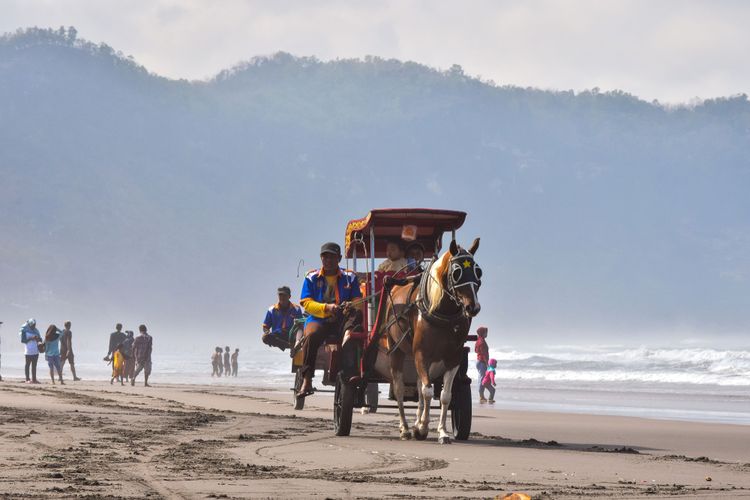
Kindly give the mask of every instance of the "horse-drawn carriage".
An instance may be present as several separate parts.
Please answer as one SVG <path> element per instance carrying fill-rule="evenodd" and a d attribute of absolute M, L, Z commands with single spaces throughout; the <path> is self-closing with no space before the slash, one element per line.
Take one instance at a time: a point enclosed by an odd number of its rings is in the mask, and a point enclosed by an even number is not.
<path fill-rule="evenodd" d="M 346 227 L 344 253 L 346 267 L 358 274 L 362 295 L 364 331 L 353 332 L 345 340 L 336 335 L 326 339 L 318 352 L 316 369 L 323 370 L 322 384 L 334 387 L 334 427 L 336 435 L 349 436 L 354 408 L 377 409 L 377 384 L 390 384 L 389 399 L 396 401 L 400 416 L 402 439 L 426 437 L 432 398 L 441 403 L 440 442 L 450 442 L 450 436 L 444 431 L 446 414 L 450 410 L 453 433 L 457 440 L 468 440 L 471 427 L 472 411 L 470 380 L 467 375 L 469 349 L 464 343 L 477 338 L 468 334 L 472 318 L 479 310 L 477 291 L 480 285 L 481 271 L 472 258 L 479 240 L 467 251 L 456 245 L 454 232 L 464 224 L 465 212 L 424 209 L 381 209 L 371 211 L 366 217 L 350 221 Z M 414 263 L 398 271 L 381 272 L 375 269 L 375 258 L 385 258 L 387 241 L 400 240 L 408 244 L 418 243 L 424 251 L 425 262 Z M 300 350 L 293 358 L 292 371 L 297 373 L 295 381 L 295 408 L 302 409 L 305 398 L 296 396 L 302 381 L 299 370 L 303 362 Z M 417 401 L 417 421 L 412 432 L 405 423 L 403 401 Z M 446 231 L 452 235 L 450 249 L 441 255 L 442 239 Z M 294 326 L 301 332 L 301 323 Z"/>

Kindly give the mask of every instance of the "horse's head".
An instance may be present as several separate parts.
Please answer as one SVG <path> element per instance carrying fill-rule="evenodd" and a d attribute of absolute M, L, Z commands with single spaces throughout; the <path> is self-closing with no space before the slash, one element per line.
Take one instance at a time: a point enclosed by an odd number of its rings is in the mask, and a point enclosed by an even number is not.
<path fill-rule="evenodd" d="M 482 270 L 475 260 L 474 256 L 479 246 L 480 238 L 476 238 L 468 251 L 457 245 L 456 241 L 452 240 L 449 248 L 450 260 L 450 266 L 447 270 L 446 285 L 449 291 L 463 307 L 464 313 L 469 317 L 474 317 L 480 312 L 481 306 L 478 299 L 478 291 L 481 285 Z"/>

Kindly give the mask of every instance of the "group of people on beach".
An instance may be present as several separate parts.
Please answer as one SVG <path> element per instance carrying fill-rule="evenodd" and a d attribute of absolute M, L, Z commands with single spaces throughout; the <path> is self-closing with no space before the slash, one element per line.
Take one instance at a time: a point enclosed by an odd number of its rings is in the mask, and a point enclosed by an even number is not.
<path fill-rule="evenodd" d="M 21 328 L 19 334 L 21 342 L 24 346 L 25 364 L 25 380 L 27 384 L 39 384 L 37 377 L 37 367 L 39 356 L 43 353 L 48 364 L 51 381 L 55 385 L 55 373 L 57 376 L 60 384 L 64 384 L 62 373 L 64 365 L 68 361 L 74 381 L 81 380 L 76 375 L 72 345 L 72 338 L 71 321 L 65 321 L 63 331 L 53 324 L 49 325 L 43 337 L 37 327 L 35 318 L 30 318 Z"/>
<path fill-rule="evenodd" d="M 48 365 L 51 383 L 64 385 L 63 370 L 66 363 L 68 363 L 74 381 L 82 380 L 77 376 L 73 348 L 72 321 L 65 321 L 62 331 L 54 323 L 48 326 L 43 336 L 37 327 L 37 321 L 31 317 L 22 326 L 19 332 L 20 340 L 24 347 L 25 365 L 24 371 L 26 384 L 40 384 L 37 375 L 37 368 L 40 355 L 44 353 L 44 358 Z M 122 331 L 122 325 L 118 323 L 115 330 L 109 337 L 109 348 L 104 360 L 112 364 L 112 373 L 111 384 L 117 379 L 122 384 L 128 380 L 134 385 L 136 377 L 143 371 L 145 380 L 145 386 L 149 386 L 148 381 L 151 371 L 152 337 L 148 334 L 146 325 L 139 325 L 140 336 L 135 337 L 132 331 Z"/>
<path fill-rule="evenodd" d="M 137 377 L 142 371 L 144 375 L 144 386 L 150 387 L 148 382 L 152 369 L 152 359 L 151 359 L 153 343 L 152 337 L 148 334 L 146 325 L 140 324 L 139 329 L 139 334 L 137 338 L 131 330 L 123 331 L 123 324 L 117 323 L 115 327 L 115 331 L 110 334 L 108 352 L 103 359 L 112 365 L 112 374 L 110 382 L 112 384 L 118 380 L 122 386 L 128 380 L 133 387 Z"/>
<path fill-rule="evenodd" d="M 223 351 L 221 347 L 217 346 L 211 356 L 212 369 L 212 377 L 220 377 L 223 375 L 227 377 L 231 376 L 236 377 L 238 373 L 238 362 L 239 350 L 237 347 L 234 352 L 230 354 L 230 347 L 227 345 Z"/>

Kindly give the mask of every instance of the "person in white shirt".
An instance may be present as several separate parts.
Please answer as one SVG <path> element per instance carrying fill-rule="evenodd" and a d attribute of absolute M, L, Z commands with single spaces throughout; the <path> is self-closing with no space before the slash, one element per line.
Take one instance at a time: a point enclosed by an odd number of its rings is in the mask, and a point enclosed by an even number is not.
<path fill-rule="evenodd" d="M 39 384 L 36 374 L 39 355 L 39 343 L 42 339 L 40 334 L 37 328 L 35 319 L 31 318 L 23 325 L 19 333 L 21 341 L 24 345 L 25 361 L 25 371 L 26 383 Z"/>

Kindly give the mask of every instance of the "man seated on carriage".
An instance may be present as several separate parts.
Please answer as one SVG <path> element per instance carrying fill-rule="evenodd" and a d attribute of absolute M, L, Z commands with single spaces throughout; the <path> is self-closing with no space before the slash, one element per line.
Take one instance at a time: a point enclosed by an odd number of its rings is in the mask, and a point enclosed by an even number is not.
<path fill-rule="evenodd" d="M 340 246 L 329 242 L 322 245 L 320 254 L 322 267 L 307 274 L 303 283 L 301 298 L 301 304 L 308 316 L 305 323 L 304 332 L 305 339 L 303 347 L 304 359 L 300 370 L 304 380 L 298 395 L 303 397 L 313 393 L 312 378 L 314 374 L 318 349 L 327 337 L 333 336 L 341 341 L 348 333 L 360 331 L 362 323 L 362 311 L 360 307 L 350 303 L 355 299 L 362 297 L 357 276 L 353 271 L 345 270 L 339 267 L 342 256 Z"/>
<path fill-rule="evenodd" d="M 269 308 L 264 319 L 262 341 L 269 346 L 277 347 L 283 351 L 290 346 L 289 332 L 294 323 L 294 320 L 302 317 L 301 308 L 290 301 L 291 291 L 288 286 L 282 286 L 277 289 L 278 295 L 278 302 Z"/>

